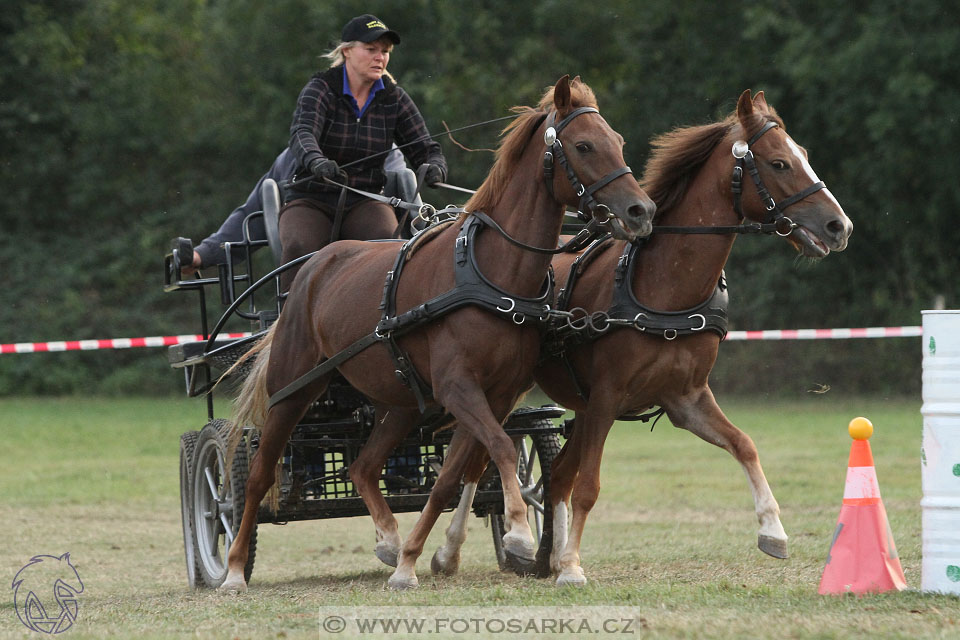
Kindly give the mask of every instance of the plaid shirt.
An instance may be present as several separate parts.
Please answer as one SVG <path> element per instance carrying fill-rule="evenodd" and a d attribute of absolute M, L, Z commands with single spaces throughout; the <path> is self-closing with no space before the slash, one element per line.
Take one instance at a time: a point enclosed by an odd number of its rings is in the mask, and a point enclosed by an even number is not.
<path fill-rule="evenodd" d="M 393 142 L 397 143 L 414 168 L 426 163 L 440 165 L 446 175 L 447 167 L 439 143 L 429 138 L 429 131 L 416 105 L 406 92 L 387 77 L 383 77 L 385 88 L 377 93 L 360 119 L 356 117 L 351 97 L 343 93 L 342 67 L 338 66 L 315 74 L 300 93 L 291 128 L 290 148 L 298 159 L 297 175 L 308 175 L 311 164 L 322 157 L 332 159 L 341 166 L 389 150 Z M 384 154 L 346 168 L 348 186 L 379 194 L 386 180 L 383 171 Z M 339 188 L 312 181 L 298 186 L 290 198 L 321 196 L 322 200 L 336 199 Z M 415 140 L 421 140 L 407 147 L 402 146 Z"/>

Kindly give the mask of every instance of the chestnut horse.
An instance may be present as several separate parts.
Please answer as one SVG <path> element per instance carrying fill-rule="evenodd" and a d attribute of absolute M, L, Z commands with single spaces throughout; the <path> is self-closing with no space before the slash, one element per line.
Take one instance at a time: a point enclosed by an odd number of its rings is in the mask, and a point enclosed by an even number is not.
<path fill-rule="evenodd" d="M 536 382 L 550 398 L 576 412 L 573 433 L 553 463 L 549 499 L 553 515 L 550 566 L 560 584 L 585 584 L 579 553 L 586 518 L 598 498 L 600 462 L 605 438 L 617 417 L 635 415 L 657 405 L 663 408 L 673 424 L 727 450 L 743 466 L 753 495 L 759 524 L 758 548 L 774 557 L 787 558 L 787 537 L 779 518 L 779 507 L 765 479 L 754 442 L 723 415 L 707 383 L 725 327 L 725 295 L 718 283 L 738 231 L 775 231 L 805 256 L 817 259 L 846 248 L 852 229 L 851 221 L 811 168 L 806 153 L 785 131 L 781 120 L 760 92 L 752 99 L 749 89 L 740 96 L 735 113 L 719 123 L 675 130 L 655 139 L 642 184 L 658 206 L 658 223 L 651 238 L 633 254 L 632 278 L 624 288 L 647 310 L 659 310 L 636 322 L 609 322 L 587 340 L 566 340 L 569 368 L 554 349 L 535 370 Z M 600 326 L 615 302 L 615 272 L 626 278 L 624 242 L 608 242 L 580 267 L 576 285 L 560 294 L 586 313 L 605 312 L 595 323 Z M 433 558 L 435 572 L 454 572 L 464 535 L 455 516 L 444 545 Z M 472 450 L 448 452 L 448 460 L 458 460 L 467 468 L 464 483 L 474 483 L 484 467 L 484 451 L 464 437 L 454 444 Z M 558 285 L 568 288 L 573 255 L 555 257 Z M 747 153 L 758 179 L 742 173 L 742 159 Z M 442 500 L 449 487 L 435 487 L 430 499 Z M 567 537 L 567 503 L 572 507 L 572 523 Z M 551 521 L 546 521 L 543 543 L 549 544 Z M 686 325 L 670 329 L 671 320 Z"/>
<path fill-rule="evenodd" d="M 293 430 L 333 375 L 328 372 L 291 393 L 289 385 L 367 335 L 379 338 L 337 367 L 346 379 L 373 402 L 376 412 L 374 429 L 348 473 L 376 523 L 376 555 L 387 564 L 395 563 L 401 542 L 396 520 L 379 490 L 380 471 L 389 454 L 420 419 L 420 401 L 441 406 L 484 447 L 503 474 L 506 512 L 512 528 L 504 537 L 504 545 L 520 558 L 533 558 L 535 550 L 516 476 L 516 451 L 501 426 L 521 393 L 530 387 L 541 340 L 535 318 L 521 325 L 507 302 L 500 311 L 465 305 L 396 336 L 371 333 L 382 318 L 380 305 L 386 283 L 398 272 L 394 306 L 400 315 L 455 289 L 455 260 L 469 252 L 487 282 L 519 299 L 533 300 L 549 280 L 550 254 L 528 250 L 556 248 L 565 206 L 579 206 L 591 194 L 597 214 L 616 215 L 626 238 L 649 234 L 655 208 L 623 163 L 622 139 L 598 113 L 592 89 L 565 76 L 545 94 L 537 108 L 518 108 L 519 116 L 507 128 L 491 172 L 466 209 L 483 213 L 501 229 L 496 234 L 489 223 L 471 239 L 459 231 L 476 213 L 424 240 L 399 272 L 397 242 L 340 241 L 327 246 L 305 263 L 296 277 L 280 317 L 254 349 L 258 356 L 238 396 L 234 433 L 251 424 L 260 428 L 260 444 L 251 462 L 242 522 L 228 555 L 228 573 L 221 590 L 244 591 L 248 543 L 262 498 L 274 483 L 277 462 Z M 426 393 L 418 396 L 393 373 L 398 368 L 387 342 L 394 339 Z M 552 151 L 551 158 L 559 156 L 566 175 L 545 175 L 544 151 Z"/>

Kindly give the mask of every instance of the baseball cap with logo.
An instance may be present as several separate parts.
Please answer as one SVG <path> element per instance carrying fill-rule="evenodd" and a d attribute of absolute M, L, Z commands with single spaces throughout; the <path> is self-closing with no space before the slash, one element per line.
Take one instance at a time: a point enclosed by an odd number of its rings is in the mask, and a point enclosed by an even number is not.
<path fill-rule="evenodd" d="M 358 41 L 368 43 L 386 37 L 395 44 L 400 44 L 400 37 L 395 31 L 388 29 L 386 25 L 380 20 L 371 14 L 364 14 L 350 20 L 343 28 L 341 39 L 344 42 Z"/>

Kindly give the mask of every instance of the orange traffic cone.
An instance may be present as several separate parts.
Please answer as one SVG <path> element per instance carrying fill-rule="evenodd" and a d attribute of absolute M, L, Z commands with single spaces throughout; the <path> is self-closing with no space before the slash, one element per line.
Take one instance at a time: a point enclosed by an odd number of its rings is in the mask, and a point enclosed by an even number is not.
<path fill-rule="evenodd" d="M 851 448 L 842 507 L 819 588 L 819 594 L 830 594 L 882 592 L 894 589 L 901 590 L 907 586 L 880 493 L 871 450 L 868 440 L 873 431 L 873 426 L 867 418 L 858 417 L 850 422 L 848 430 L 854 441 Z"/>

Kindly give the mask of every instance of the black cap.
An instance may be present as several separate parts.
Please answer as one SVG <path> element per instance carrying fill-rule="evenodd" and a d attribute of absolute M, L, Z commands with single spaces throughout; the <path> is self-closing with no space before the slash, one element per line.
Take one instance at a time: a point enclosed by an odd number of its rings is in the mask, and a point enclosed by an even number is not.
<path fill-rule="evenodd" d="M 364 14 L 350 20 L 343 28 L 341 39 L 344 42 L 360 41 L 361 42 L 369 43 L 379 39 L 385 37 L 392 41 L 395 45 L 400 43 L 400 37 L 396 32 L 389 29 L 384 23 L 374 16 L 370 14 Z"/>

